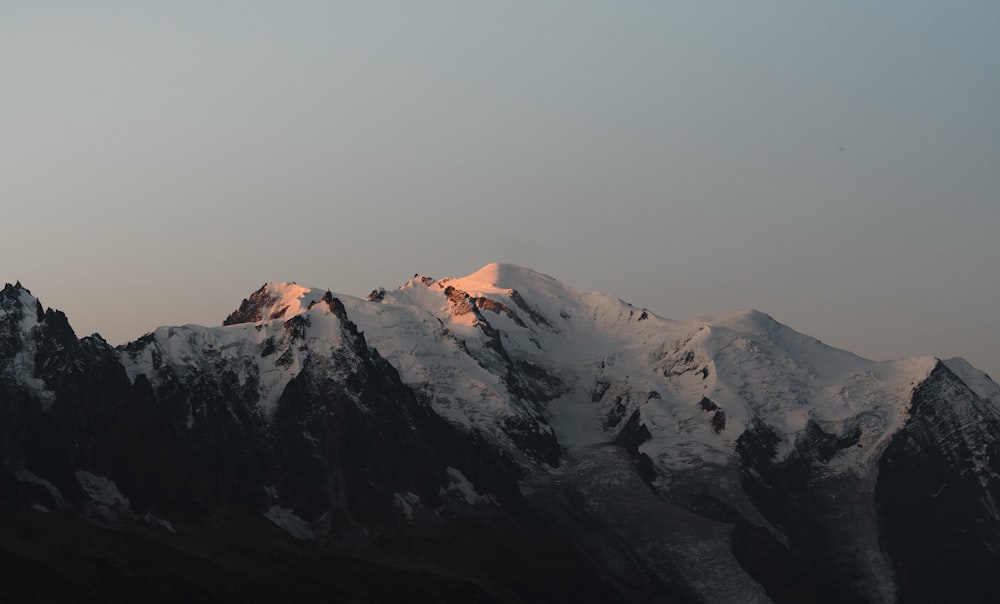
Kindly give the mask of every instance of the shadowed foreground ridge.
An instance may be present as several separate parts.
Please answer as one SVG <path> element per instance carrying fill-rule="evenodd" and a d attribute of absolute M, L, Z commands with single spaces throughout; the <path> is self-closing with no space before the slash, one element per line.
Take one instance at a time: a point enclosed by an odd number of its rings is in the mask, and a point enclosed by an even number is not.
<path fill-rule="evenodd" d="M 650 602 L 992 602 L 1000 589 L 1000 515 L 996 512 L 1000 386 L 960 359 L 917 358 L 876 363 L 827 346 L 752 310 L 676 322 L 604 294 L 581 292 L 527 268 L 496 264 L 459 279 L 417 277 L 395 290 L 377 289 L 365 300 L 291 284 L 264 284 L 217 327 L 162 327 L 117 349 L 96 336 L 78 339 L 64 314 L 44 307 L 19 283 L 0 290 L 0 580 L 12 601 L 227 601 Z"/>

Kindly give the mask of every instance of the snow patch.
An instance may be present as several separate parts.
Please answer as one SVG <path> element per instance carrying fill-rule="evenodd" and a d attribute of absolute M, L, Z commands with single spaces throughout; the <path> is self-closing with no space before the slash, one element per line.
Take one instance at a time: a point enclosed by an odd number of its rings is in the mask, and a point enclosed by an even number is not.
<path fill-rule="evenodd" d="M 977 369 L 960 356 L 942 361 L 945 365 L 971 389 L 980 398 L 991 403 L 996 407 L 1000 408 L 1000 385 L 993 381 L 989 375 L 982 371 Z"/>
<path fill-rule="evenodd" d="M 304 313 L 314 304 L 319 302 L 325 291 L 301 286 L 294 283 L 286 282 L 282 283 L 271 283 L 265 284 L 266 298 L 274 301 L 261 307 L 262 322 L 267 322 L 273 319 L 286 320 L 296 315 Z"/>
<path fill-rule="evenodd" d="M 450 466 L 445 469 L 451 482 L 446 492 L 461 497 L 467 503 L 471 505 L 496 503 L 492 496 L 478 494 L 475 489 L 474 486 L 460 470 Z"/>
<path fill-rule="evenodd" d="M 157 517 L 151 513 L 147 513 L 143 518 L 144 522 L 151 526 L 157 527 L 172 533 L 177 533 L 171 522 Z"/>
<path fill-rule="evenodd" d="M 394 494 L 394 504 L 399 511 L 403 514 L 407 521 L 412 521 L 413 515 L 413 509 L 420 504 L 421 499 L 418 495 L 407 491 L 402 492 L 398 492 Z"/>
<path fill-rule="evenodd" d="M 114 482 L 108 478 L 102 477 L 86 471 L 77 471 L 75 474 L 78 481 L 92 502 L 106 507 L 113 510 L 118 509 L 127 509 L 129 504 L 128 500 L 121 493 Z"/>
<path fill-rule="evenodd" d="M 37 313 L 39 302 L 28 290 L 21 288 L 18 292 L 18 303 L 21 308 L 21 318 L 20 325 L 22 350 L 15 354 L 10 363 L 10 368 L 15 378 L 25 389 L 39 397 L 43 411 L 50 412 L 55 404 L 56 396 L 54 392 L 48 388 L 44 380 L 35 377 L 35 361 L 37 350 L 35 335 L 39 324 Z"/>
<path fill-rule="evenodd" d="M 300 540 L 307 541 L 315 539 L 315 534 L 309 523 L 298 516 L 290 509 L 274 505 L 263 515 L 295 538 Z"/>
<path fill-rule="evenodd" d="M 45 488 L 54 502 L 61 508 L 66 508 L 68 506 L 60 490 L 48 481 L 37 476 L 25 468 L 21 467 L 16 470 L 15 476 L 19 481 Z"/>

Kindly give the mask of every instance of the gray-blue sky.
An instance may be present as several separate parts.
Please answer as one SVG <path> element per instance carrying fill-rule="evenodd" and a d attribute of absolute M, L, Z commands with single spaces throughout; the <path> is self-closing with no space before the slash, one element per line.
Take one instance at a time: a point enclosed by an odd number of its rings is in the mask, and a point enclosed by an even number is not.
<path fill-rule="evenodd" d="M 603 290 L 676 319 L 755 306 L 796 329 L 875 359 L 917 354 L 962 355 L 996 377 L 1000 372 L 1000 238 L 1000 5 L 995 2 L 578 2 L 322 2 L 4 3 L 0 9 L 0 184 L 5 228 L 0 241 L 0 281 L 23 280 L 46 304 L 65 310 L 79 333 L 98 331 L 118 344 L 163 323 L 218 323 L 243 297 L 266 280 L 292 280 L 352 295 L 401 284 L 415 272 L 439 276 L 466 274 L 493 260 L 524 264 L 580 288 Z"/>

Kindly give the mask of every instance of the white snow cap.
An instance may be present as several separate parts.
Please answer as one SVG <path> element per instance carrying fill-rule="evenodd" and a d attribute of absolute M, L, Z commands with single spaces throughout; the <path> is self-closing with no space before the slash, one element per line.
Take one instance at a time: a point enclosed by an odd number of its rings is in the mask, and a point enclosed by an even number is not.
<path fill-rule="evenodd" d="M 262 286 L 267 299 L 274 299 L 272 303 L 266 305 L 261 308 L 261 318 L 265 321 L 276 315 L 286 319 L 306 311 L 310 305 L 319 301 L 326 291 L 301 286 L 293 282 L 284 282 L 282 283 L 268 283 Z"/>
<path fill-rule="evenodd" d="M 510 419 L 547 423 L 565 447 L 584 447 L 610 441 L 634 413 L 652 437 L 640 447 L 659 466 L 673 470 L 728 463 L 741 432 L 758 417 L 782 435 L 779 453 L 787 452 L 811 422 L 839 438 L 860 428 L 859 443 L 830 464 L 865 473 L 889 438 L 907 419 L 913 389 L 938 363 L 933 356 L 878 363 L 834 348 L 785 326 L 756 310 L 672 321 L 626 303 L 612 294 L 580 291 L 538 271 L 511 264 L 491 263 L 465 277 L 435 279 L 416 277 L 395 290 L 382 290 L 369 300 L 334 293 L 367 343 L 400 372 L 400 377 L 448 421 L 480 429 L 502 443 Z M 182 375 L 191 367 L 215 368 L 221 358 L 245 382 L 251 375 L 261 384 L 260 408 L 268 417 L 286 384 L 299 372 L 308 355 L 324 359 L 324 367 L 336 372 L 340 361 L 330 355 L 342 342 L 341 322 L 323 304 L 310 310 L 327 292 L 290 283 L 267 283 L 251 296 L 249 310 L 258 323 L 214 328 L 159 328 L 155 344 Z M 511 366 L 533 367 L 535 385 L 553 398 L 539 408 L 509 387 L 506 377 Z M 122 355 L 130 376 L 155 374 L 152 352 Z M 294 344 L 282 323 L 307 312 L 310 319 Z M 970 379 L 986 397 L 1000 401 L 987 378 Z M 955 360 L 950 365 L 966 377 L 974 373 Z M 274 354 L 274 346 L 288 354 Z"/>
<path fill-rule="evenodd" d="M 484 292 L 525 288 L 535 288 L 544 282 L 559 283 L 553 277 L 518 265 L 502 263 L 492 263 L 465 277 L 441 279 L 442 284 L 451 285 L 470 292 Z"/>

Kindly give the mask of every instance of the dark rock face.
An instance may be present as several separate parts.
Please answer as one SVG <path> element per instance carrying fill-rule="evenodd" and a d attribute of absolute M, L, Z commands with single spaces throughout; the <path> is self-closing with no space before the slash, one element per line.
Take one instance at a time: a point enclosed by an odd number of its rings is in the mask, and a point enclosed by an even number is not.
<path fill-rule="evenodd" d="M 720 408 L 717 404 L 706 397 L 703 397 L 698 406 L 704 411 L 711 413 L 711 423 L 716 433 L 721 433 L 725 428 L 726 422 L 726 418 L 724 410 Z"/>
<path fill-rule="evenodd" d="M 624 418 L 628 409 L 627 405 L 628 399 L 627 395 L 623 394 L 615 398 L 611 407 L 602 419 L 602 429 L 607 430 L 618 426 Z"/>
<path fill-rule="evenodd" d="M 648 429 L 641 421 L 639 411 L 635 410 L 631 415 L 625 426 L 621 430 L 615 440 L 615 443 L 627 450 L 631 456 L 636 457 L 639 455 L 638 447 L 651 439 L 651 435 Z"/>
<path fill-rule="evenodd" d="M 521 451 L 533 458 L 554 467 L 558 467 L 561 455 L 561 449 L 552 429 L 545 421 L 544 404 L 568 390 L 559 378 L 546 372 L 543 368 L 525 361 L 512 359 L 504 344 L 501 332 L 492 325 L 480 309 L 507 316 L 519 326 L 524 326 L 524 322 L 508 306 L 483 297 L 472 297 L 467 293 L 452 286 L 448 286 L 444 289 L 451 312 L 457 316 L 472 314 L 475 319 L 473 325 L 487 337 L 483 349 L 472 351 L 466 345 L 461 348 L 480 365 L 500 375 L 505 387 L 519 407 L 523 408 L 525 412 L 505 420 L 502 424 L 502 428 Z"/>
<path fill-rule="evenodd" d="M 0 293 L 5 312 L 0 318 L 3 359 L 0 376 L 0 574 L 5 597 L 102 602 L 157 592 L 164 601 L 353 601 L 374 599 L 455 602 L 504 602 L 598 595 L 605 601 L 621 601 L 565 538 L 538 523 L 517 487 L 522 468 L 477 432 L 463 433 L 439 417 L 402 383 L 396 370 L 371 348 L 335 296 L 321 300 L 340 321 L 344 346 L 332 354 L 341 371 L 333 373 L 308 364 L 285 387 L 269 420 L 260 417 L 256 380 L 242 384 L 220 357 L 211 372 L 180 374 L 154 356 L 157 387 L 141 374 L 131 384 L 114 350 L 98 337 L 78 340 L 61 312 L 39 312 L 26 336 L 18 291 L 12 286 Z M 322 537 L 315 545 L 295 541 L 262 515 L 273 504 L 291 510 Z M 125 507 L 112 514 L 93 501 L 79 473 L 111 479 Z M 451 484 L 457 472 L 490 504 L 472 509 Z M 13 360 L 23 351 L 33 352 L 30 376 L 21 375 Z M 135 355 L 156 341 L 148 336 L 122 350 Z M 302 328 L 300 315 L 286 324 L 292 346 Z M 400 496 L 416 509 L 411 520 L 400 504 Z M 162 530 L 159 519 L 170 519 L 178 533 Z M 350 539 L 353 546 L 341 554 L 338 539 Z M 83 517 L 111 526 L 98 529 Z"/>
<path fill-rule="evenodd" d="M 445 468 L 455 467 L 476 484 L 509 499 L 515 496 L 517 472 L 487 448 L 478 446 L 477 465 L 454 453 L 475 450 L 466 437 L 438 417 L 402 383 L 396 370 L 369 347 L 339 299 L 327 293 L 321 300 L 339 320 L 343 346 L 331 353 L 338 370 L 332 374 L 309 360 L 281 392 L 270 421 L 260 417 L 258 385 L 252 375 L 241 385 L 234 368 L 221 361 L 213 372 L 179 375 L 165 365 L 157 374 L 159 385 L 156 394 L 142 376 L 136 380 L 130 400 L 115 425 L 128 423 L 137 442 L 155 440 L 157 444 L 148 454 L 120 439 L 108 439 L 106 460 L 129 459 L 145 470 L 107 469 L 124 490 L 144 493 L 133 502 L 139 511 L 167 517 L 224 509 L 261 510 L 273 504 L 288 508 L 310 523 L 333 513 L 349 526 L 394 521 L 399 493 L 412 493 L 428 506 L 440 505 L 440 492 L 450 485 Z M 291 363 L 293 349 L 305 338 L 309 317 L 299 314 L 285 322 L 286 340 L 269 354 L 279 354 L 278 365 Z M 145 477 L 159 477 L 160 485 L 144 484 Z"/>
<path fill-rule="evenodd" d="M 1000 588 L 995 569 L 1000 568 L 1000 516 L 994 503 L 1000 495 L 1000 418 L 995 407 L 979 398 L 941 363 L 913 393 L 910 418 L 880 457 L 876 484 L 865 483 L 850 473 L 828 472 L 827 465 L 842 449 L 857 445 L 861 428 L 847 425 L 840 436 L 827 433 L 810 421 L 790 455 L 776 461 L 777 434 L 758 420 L 740 437 L 737 447 L 742 466 L 742 486 L 752 502 L 787 538 L 788 548 L 766 539 L 760 529 L 738 521 L 743 528 L 734 534 L 734 548 L 757 552 L 745 558 L 747 570 L 767 586 L 770 595 L 788 591 L 788 581 L 764 569 L 791 555 L 804 573 L 815 577 L 814 584 L 827 586 L 835 601 L 991 602 Z"/>
<path fill-rule="evenodd" d="M 639 451 L 639 446 L 651 439 L 651 435 L 648 429 L 641 421 L 639 411 L 635 410 L 619 433 L 614 442 L 626 450 L 635 463 L 636 471 L 646 484 L 651 486 L 657 475 L 654 465 L 648 455 Z"/>
<path fill-rule="evenodd" d="M 0 462 L 15 467 L 24 467 L 46 478 L 72 502 L 79 501 L 81 491 L 73 472 L 89 462 L 92 444 L 100 428 L 100 418 L 109 411 L 113 403 L 122 399 L 131 386 L 111 347 L 98 338 L 77 339 L 64 314 L 53 310 L 42 312 L 40 303 L 33 309 L 23 308 L 18 300 L 20 286 L 8 286 L 0 295 L 6 313 L 0 320 L 0 339 L 5 340 L 6 359 L 0 373 Z M 26 312 L 33 312 L 35 324 L 26 333 L 22 332 Z M 22 360 L 14 362 L 17 354 Z"/>
<path fill-rule="evenodd" d="M 0 309 L 3 313 L 0 317 L 0 361 L 4 361 L 4 368 L 8 365 L 17 353 L 23 349 L 23 344 L 20 326 L 26 312 L 36 312 L 36 321 L 41 321 L 44 316 L 43 309 L 39 306 L 35 309 L 24 309 L 21 303 L 20 296 L 22 291 L 26 291 L 19 282 L 15 285 L 7 284 L 0 292 Z"/>
<path fill-rule="evenodd" d="M 231 325 L 243 323 L 251 323 L 267 319 L 277 319 L 283 316 L 285 309 L 279 309 L 267 317 L 262 317 L 262 309 L 271 305 L 278 301 L 268 290 L 266 283 L 262 287 L 241 302 L 240 306 L 224 320 L 223 325 Z"/>
<path fill-rule="evenodd" d="M 993 602 L 1000 590 L 1000 516 L 996 503 L 1000 498 L 1000 422 L 996 407 L 980 399 L 943 364 L 939 364 L 914 393 L 910 418 L 903 430 L 896 435 L 881 460 L 875 496 L 882 528 L 882 543 L 892 560 L 901 602 Z"/>
<path fill-rule="evenodd" d="M 536 459 L 554 467 L 558 467 L 561 454 L 561 449 L 553 430 L 539 421 L 524 417 L 509 417 L 503 423 L 503 429 L 512 440 L 519 447 Z"/>
<path fill-rule="evenodd" d="M 518 308 L 525 312 L 536 325 L 552 328 L 552 324 L 538 311 L 527 303 L 521 294 L 516 290 L 512 290 L 510 295 L 512 300 Z"/>
<path fill-rule="evenodd" d="M 743 537 L 759 536 L 745 541 L 744 545 L 756 543 L 761 549 L 744 560 L 758 569 L 781 564 L 781 560 L 790 557 L 795 560 L 800 573 L 811 577 L 812 593 L 805 601 L 862 602 L 892 601 L 889 573 L 881 570 L 879 554 L 870 550 L 877 547 L 872 533 L 876 531 L 871 486 L 849 471 L 828 472 L 826 465 L 837 452 L 856 439 L 856 435 L 838 439 L 811 421 L 796 440 L 794 450 L 779 460 L 776 453 L 779 438 L 776 431 L 756 419 L 753 424 L 739 439 L 736 449 L 741 459 L 741 481 L 744 491 L 755 506 L 787 539 L 787 547 L 764 538 L 757 527 L 743 526 Z M 769 594 L 799 593 L 803 587 L 770 572 L 763 576 L 772 583 L 765 583 Z"/>

